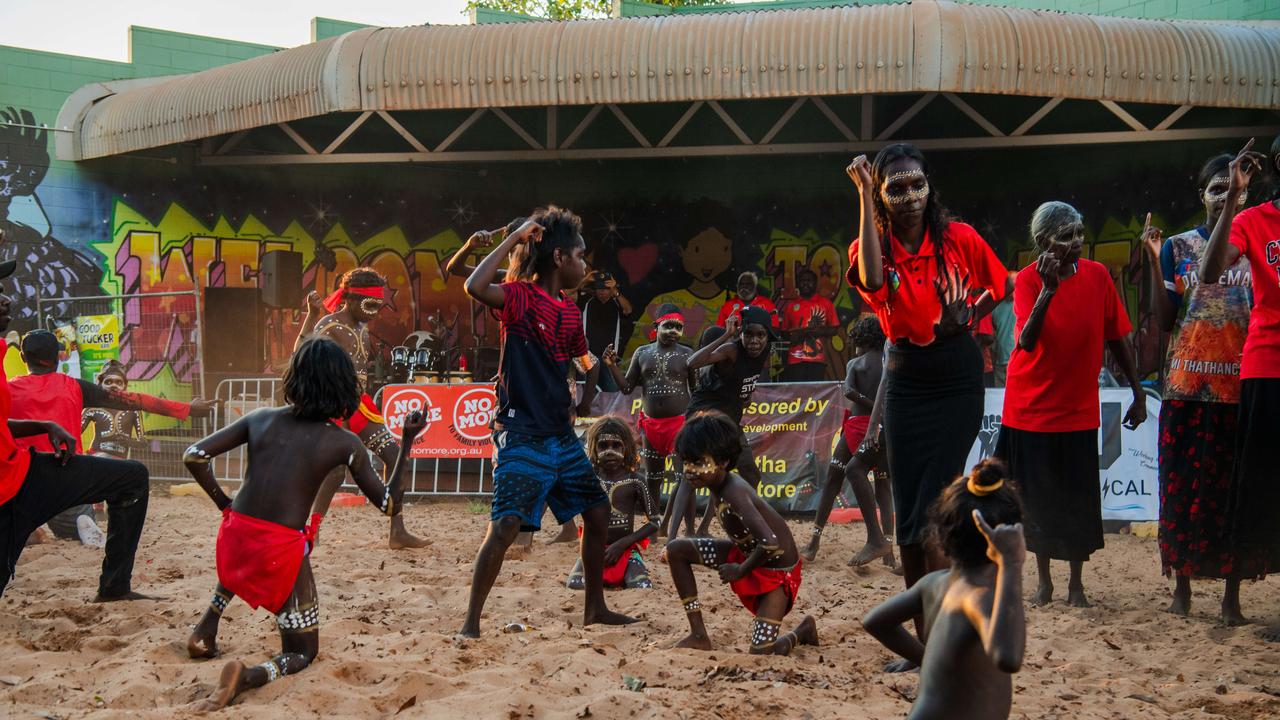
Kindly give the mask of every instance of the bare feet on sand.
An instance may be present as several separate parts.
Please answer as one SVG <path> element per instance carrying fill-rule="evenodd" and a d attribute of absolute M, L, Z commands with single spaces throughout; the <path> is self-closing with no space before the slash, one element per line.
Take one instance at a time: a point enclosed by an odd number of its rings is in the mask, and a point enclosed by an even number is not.
<path fill-rule="evenodd" d="M 1035 607 L 1039 607 L 1044 606 L 1052 602 L 1054 588 L 1052 584 L 1047 584 L 1041 583 L 1036 592 L 1028 601 L 1030 606 Z"/>
<path fill-rule="evenodd" d="M 606 609 L 597 611 L 588 610 L 584 611 L 584 625 L 600 624 L 607 625 L 627 625 L 639 622 L 639 618 L 635 618 Z"/>
<path fill-rule="evenodd" d="M 851 558 L 848 564 L 853 567 L 861 567 L 881 558 L 892 557 L 893 553 L 893 546 L 887 543 L 883 543 L 878 545 L 867 543 Z"/>
<path fill-rule="evenodd" d="M 405 527 L 402 513 L 393 516 L 390 523 L 389 546 L 391 550 L 424 548 L 429 545 L 430 541 L 410 534 Z"/>
<path fill-rule="evenodd" d="M 1251 621 L 1243 615 L 1239 607 L 1231 608 L 1223 607 L 1219 621 L 1222 626 L 1229 627 L 1236 627 L 1251 624 Z"/>
<path fill-rule="evenodd" d="M 1190 611 L 1190 597 L 1175 592 L 1172 598 L 1171 604 L 1165 610 L 1165 612 L 1180 616 L 1188 616 Z"/>
<path fill-rule="evenodd" d="M 187 647 L 189 657 L 193 659 L 208 659 L 216 657 L 218 650 L 216 640 L 216 636 L 197 625 L 188 640 Z"/>
<path fill-rule="evenodd" d="M 150 596 L 131 591 L 122 595 L 106 596 L 100 593 L 96 595 L 92 602 L 97 603 L 102 603 L 122 601 L 145 600 L 161 601 L 166 599 L 164 597 Z"/>
<path fill-rule="evenodd" d="M 212 712 L 226 707 L 239 693 L 243 680 L 244 664 L 239 661 L 232 661 L 223 667 L 218 686 L 209 697 L 194 704 L 191 708 L 197 712 Z"/>
<path fill-rule="evenodd" d="M 807 546 L 800 551 L 800 557 L 806 562 L 812 562 L 816 556 L 820 543 L 818 536 L 814 535 Z"/>
<path fill-rule="evenodd" d="M 672 644 L 671 648 L 684 648 L 700 650 L 711 650 L 713 647 L 709 637 L 690 634 L 684 638 Z"/>
<path fill-rule="evenodd" d="M 548 544 L 578 542 L 577 526 L 573 523 L 566 523 L 560 527 L 559 532 L 553 537 L 545 541 Z"/>
<path fill-rule="evenodd" d="M 1087 608 L 1092 607 L 1088 600 L 1082 587 L 1069 587 L 1067 600 L 1067 604 L 1072 607 L 1083 608 Z"/>
<path fill-rule="evenodd" d="M 794 632 L 798 643 L 806 645 L 819 646 L 819 641 L 816 626 L 816 622 L 812 616 L 805 616 L 796 628 Z"/>
<path fill-rule="evenodd" d="M 889 673 L 897 673 L 910 672 L 918 670 L 919 666 L 912 662 L 903 658 L 900 658 L 890 662 L 884 666 L 884 672 Z"/>

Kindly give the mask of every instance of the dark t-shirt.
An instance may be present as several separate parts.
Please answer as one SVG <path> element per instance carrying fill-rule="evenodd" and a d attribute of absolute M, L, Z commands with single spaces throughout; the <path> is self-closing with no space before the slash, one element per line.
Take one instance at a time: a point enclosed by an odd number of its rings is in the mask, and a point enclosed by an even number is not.
<path fill-rule="evenodd" d="M 618 352 L 622 352 L 621 342 L 630 336 L 622 334 L 622 319 L 619 304 L 615 301 L 602 303 L 592 296 L 583 306 L 582 318 L 588 347 L 591 353 L 602 357 L 605 347 L 613 343 Z"/>
<path fill-rule="evenodd" d="M 718 410 L 740 424 L 744 410 L 769 359 L 768 349 L 755 359 L 750 357 L 739 341 L 737 357 L 729 376 L 722 375 L 716 366 L 709 367 L 700 376 L 698 384 L 691 396 L 688 415 L 701 410 Z"/>
<path fill-rule="evenodd" d="M 526 282 L 502 283 L 505 294 L 504 306 L 498 311 L 501 323 L 502 358 L 497 386 L 498 410 L 494 423 L 506 429 L 537 436 L 553 436 L 572 432 L 571 399 L 567 381 L 573 360 L 586 354 L 587 348 L 579 311 L 571 300 L 551 298 L 540 286 Z"/>

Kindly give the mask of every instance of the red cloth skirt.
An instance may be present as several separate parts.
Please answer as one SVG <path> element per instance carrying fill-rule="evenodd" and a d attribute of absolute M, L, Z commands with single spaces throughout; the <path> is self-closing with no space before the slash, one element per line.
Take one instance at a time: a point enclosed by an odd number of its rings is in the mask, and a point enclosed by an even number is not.
<path fill-rule="evenodd" d="M 685 416 L 681 415 L 665 418 L 650 418 L 641 411 L 637 423 L 638 427 L 647 440 L 650 448 L 660 455 L 669 456 L 673 454 L 675 438 L 685 423 Z"/>
<path fill-rule="evenodd" d="M 843 421 L 843 436 L 846 446 L 850 453 L 856 453 L 859 446 L 869 430 L 870 416 L 856 416 L 849 414 L 846 410 L 846 414 Z"/>
<path fill-rule="evenodd" d="M 246 515 L 228 508 L 223 511 L 223 520 L 219 529 L 216 548 L 216 564 L 219 582 L 253 608 L 263 607 L 277 614 L 292 593 L 303 560 L 315 536 L 322 518 L 317 514 L 311 516 L 310 524 L 301 530 Z"/>
<path fill-rule="evenodd" d="M 801 582 L 801 561 L 797 560 L 796 565 L 789 570 L 765 568 L 756 568 L 747 576 L 730 584 L 731 589 L 740 599 L 745 607 L 755 615 L 757 611 L 760 597 L 781 586 L 788 598 L 787 613 L 793 608 Z M 735 546 L 729 551 L 726 563 L 743 563 L 747 557 Z"/>

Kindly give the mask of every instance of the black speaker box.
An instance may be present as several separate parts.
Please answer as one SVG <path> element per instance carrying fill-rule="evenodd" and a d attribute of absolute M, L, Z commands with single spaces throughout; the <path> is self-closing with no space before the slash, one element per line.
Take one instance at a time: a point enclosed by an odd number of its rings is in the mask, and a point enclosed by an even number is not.
<path fill-rule="evenodd" d="M 303 297 L 302 277 L 303 271 L 302 253 L 282 250 L 275 250 L 262 254 L 259 276 L 263 303 L 270 307 L 277 308 L 297 309 L 301 305 Z"/>
<path fill-rule="evenodd" d="M 258 288 L 226 287 L 207 287 L 204 291 L 203 328 L 205 371 L 209 373 L 239 373 L 258 374 L 265 368 L 265 315 L 262 299 L 263 292 Z"/>

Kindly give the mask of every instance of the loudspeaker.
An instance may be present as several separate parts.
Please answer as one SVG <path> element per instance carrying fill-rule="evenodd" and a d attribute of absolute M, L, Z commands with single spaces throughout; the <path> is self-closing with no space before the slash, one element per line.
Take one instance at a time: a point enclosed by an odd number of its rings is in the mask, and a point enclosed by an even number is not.
<path fill-rule="evenodd" d="M 303 297 L 302 277 L 303 265 L 302 253 L 280 250 L 275 250 L 262 254 L 259 275 L 262 292 L 262 300 L 267 306 L 278 308 L 297 309 L 301 304 Z"/>
<path fill-rule="evenodd" d="M 206 287 L 204 293 L 203 329 L 205 368 L 206 373 L 259 373 L 265 368 L 265 314 L 262 302 L 262 291 L 258 288 L 222 287 Z"/>

